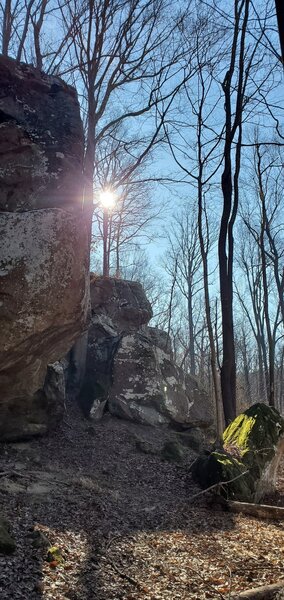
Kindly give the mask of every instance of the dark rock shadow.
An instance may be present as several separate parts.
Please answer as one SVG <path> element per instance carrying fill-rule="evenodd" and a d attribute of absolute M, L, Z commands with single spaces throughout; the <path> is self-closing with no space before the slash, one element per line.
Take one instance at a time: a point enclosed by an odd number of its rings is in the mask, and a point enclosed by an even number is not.
<path fill-rule="evenodd" d="M 20 469 L 22 460 L 22 473 L 38 473 L 39 477 L 9 479 L 15 487 L 6 493 L 1 490 L 2 510 L 13 524 L 13 530 L 17 543 L 17 550 L 14 555 L 0 558 L 0 600 L 36 600 L 50 598 L 57 600 L 125 600 L 135 591 L 135 598 L 144 597 L 131 581 L 135 560 L 141 569 L 145 560 L 137 549 L 142 540 L 150 536 L 154 546 L 160 533 L 184 532 L 188 537 L 234 529 L 234 515 L 209 510 L 202 497 L 197 505 L 188 503 L 188 498 L 198 491 L 188 473 L 194 452 L 186 455 L 183 463 L 177 465 L 160 459 L 159 449 L 165 440 L 171 439 L 176 433 L 127 423 L 106 415 L 101 422 L 93 425 L 82 417 L 75 408 L 71 408 L 63 426 L 45 438 L 30 442 L 26 458 L 25 451 L 12 445 L 3 447 L 4 453 L 1 457 L 1 471 L 5 463 Z M 46 549 L 32 547 L 30 535 L 34 526 L 51 532 L 50 544 L 60 546 L 68 568 L 64 571 L 64 565 L 52 570 L 45 561 Z M 49 582 L 47 589 L 43 588 L 42 569 Z M 15 485 L 26 485 L 26 490 L 17 493 Z M 34 494 L 28 491 L 33 483 L 43 487 L 34 488 Z M 54 582 L 54 595 L 50 594 Z"/>

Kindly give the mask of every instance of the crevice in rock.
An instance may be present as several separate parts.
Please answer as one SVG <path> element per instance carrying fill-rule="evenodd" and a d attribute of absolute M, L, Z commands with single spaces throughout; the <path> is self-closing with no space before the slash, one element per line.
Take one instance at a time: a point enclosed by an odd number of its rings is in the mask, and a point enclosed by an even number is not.
<path fill-rule="evenodd" d="M 7 114 L 7 113 L 0 109 L 0 126 L 3 123 L 9 122 L 13 122 L 17 123 L 17 120 L 13 117 L 12 116 Z"/>

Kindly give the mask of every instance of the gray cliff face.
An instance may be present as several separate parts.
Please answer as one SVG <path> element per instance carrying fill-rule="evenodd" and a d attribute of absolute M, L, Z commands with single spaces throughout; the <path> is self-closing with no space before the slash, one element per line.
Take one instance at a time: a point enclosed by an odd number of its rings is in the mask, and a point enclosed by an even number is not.
<path fill-rule="evenodd" d="M 152 317 L 152 310 L 141 285 L 137 283 L 99 277 L 91 281 L 92 316 L 89 331 L 85 381 L 81 393 L 81 402 L 85 413 L 95 419 L 100 418 L 102 414 L 102 408 L 107 408 L 114 415 L 136 422 L 155 426 L 170 424 L 183 427 L 209 427 L 213 421 L 212 406 L 206 393 L 200 389 L 195 379 L 184 375 L 183 371 L 173 362 L 170 341 L 166 333 L 146 325 Z"/>
<path fill-rule="evenodd" d="M 24 64 L 19 64 L 8 58 L 0 57 L 0 79 L 1 83 L 0 106 L 0 132 L 1 156 L 0 171 L 1 177 L 0 200 L 0 210 L 11 212 L 45 208 L 60 208 L 80 203 L 82 190 L 83 131 L 76 91 L 58 78 L 46 76 L 36 69 Z"/>
<path fill-rule="evenodd" d="M 76 339 L 85 328 L 89 294 L 88 275 L 89 259 L 88 236 L 89 225 L 81 207 L 83 186 L 82 175 L 83 149 L 83 134 L 78 102 L 74 90 L 59 79 L 48 77 L 31 67 L 0 57 L 1 96 L 0 100 L 0 352 L 0 440 L 17 439 L 45 432 L 61 411 L 63 402 L 62 377 L 55 366 L 56 378 L 46 366 L 60 360 L 68 351 Z M 54 387 L 58 377 L 58 406 L 56 407 Z"/>

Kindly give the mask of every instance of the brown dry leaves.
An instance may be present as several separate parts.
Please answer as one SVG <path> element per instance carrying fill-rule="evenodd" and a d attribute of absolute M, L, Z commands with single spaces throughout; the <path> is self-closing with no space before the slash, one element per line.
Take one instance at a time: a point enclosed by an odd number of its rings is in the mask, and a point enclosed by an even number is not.
<path fill-rule="evenodd" d="M 157 431 L 132 425 L 108 418 L 95 426 L 92 436 L 88 432 L 89 426 L 73 408 L 69 417 L 72 427 L 63 428 L 52 436 L 32 443 L 29 454 L 7 447 L 0 458 L 0 469 L 13 468 L 16 460 L 25 461 L 25 473 L 34 472 L 33 462 L 36 456 L 39 471 L 45 482 L 55 478 L 48 495 L 31 495 L 27 493 L 0 491 L 1 510 L 12 523 L 18 551 L 12 557 L 0 557 L 0 600 L 228 600 L 231 593 L 278 581 L 284 574 L 284 523 L 265 521 L 215 510 L 206 506 L 203 496 L 193 505 L 186 500 L 197 491 L 188 475 L 188 466 L 194 457 L 189 452 L 184 465 L 178 466 L 161 461 L 159 455 L 149 455 L 137 451 L 135 440 L 137 435 L 152 444 L 161 445 L 169 434 L 161 430 L 158 441 Z M 51 546 L 59 547 L 63 560 L 59 565 L 52 565 L 46 561 L 47 548 L 33 548 L 29 534 L 32 528 L 39 529 L 49 539 Z M 274 503 L 281 501 L 284 490 L 283 466 L 278 480 L 280 488 Z"/>
<path fill-rule="evenodd" d="M 226 530 L 226 514 L 212 515 L 204 509 L 196 508 L 188 516 L 194 532 L 178 531 L 173 532 L 161 531 L 155 533 L 139 532 L 135 537 L 125 538 L 113 544 L 110 553 L 112 560 L 134 578 L 139 577 L 140 589 L 134 589 L 124 598 L 128 600 L 174 600 L 191 598 L 196 600 L 207 599 L 228 598 L 230 590 L 239 591 L 278 581 L 284 574 L 284 536 L 283 527 L 279 524 L 264 522 L 238 515 L 234 520 L 234 529 Z M 211 530 L 216 520 L 218 528 Z"/>

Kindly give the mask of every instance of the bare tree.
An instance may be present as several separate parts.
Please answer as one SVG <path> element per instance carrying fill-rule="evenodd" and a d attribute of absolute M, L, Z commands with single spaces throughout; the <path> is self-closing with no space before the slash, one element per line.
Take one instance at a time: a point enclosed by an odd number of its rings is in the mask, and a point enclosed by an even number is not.
<path fill-rule="evenodd" d="M 265 320 L 263 306 L 263 297 L 262 276 L 259 250 L 247 236 L 245 230 L 240 230 L 240 246 L 239 255 L 237 260 L 239 277 L 244 276 L 242 280 L 243 284 L 241 289 L 235 284 L 236 293 L 244 314 L 249 324 L 255 340 L 257 351 L 257 373 L 258 385 L 257 396 L 263 401 L 267 400 L 268 362 L 265 329 Z"/>
<path fill-rule="evenodd" d="M 161 211 L 161 202 L 156 201 L 156 190 L 154 184 L 143 179 L 143 174 L 146 170 L 155 145 L 143 160 L 137 169 L 132 170 L 133 160 L 133 153 L 139 146 L 143 145 L 143 138 L 128 140 L 121 127 L 117 127 L 115 132 L 104 139 L 98 148 L 96 168 L 96 179 L 95 198 L 100 198 L 100 192 L 107 189 L 113 196 L 113 206 L 109 212 L 107 231 L 105 235 L 103 230 L 106 225 L 105 210 L 101 202 L 97 201 L 94 207 L 94 220 L 93 237 L 99 247 L 100 241 L 106 238 L 105 258 L 107 265 L 107 272 L 111 269 L 119 278 L 121 269 L 121 255 L 127 249 L 129 253 L 136 244 L 150 239 L 153 234 L 153 224 Z M 127 180 L 124 174 L 128 173 Z"/>
<path fill-rule="evenodd" d="M 280 42 L 281 50 L 281 59 L 284 64 L 284 18 L 283 5 L 280 0 L 275 0 L 276 11 L 277 15 L 278 26 Z"/>
<path fill-rule="evenodd" d="M 79 75 L 78 88 L 82 89 L 81 95 L 82 103 L 85 108 L 86 138 L 85 166 L 86 188 L 85 200 L 88 204 L 93 194 L 93 182 L 96 177 L 96 166 L 98 145 L 120 123 L 129 122 L 128 129 L 139 128 L 138 121 L 148 115 L 152 117 L 152 128 L 149 124 L 149 134 L 132 165 L 132 171 L 137 167 L 159 134 L 161 128 L 158 123 L 153 121 L 156 106 L 165 103 L 163 110 L 167 110 L 173 94 L 184 74 L 180 61 L 183 52 L 174 41 L 177 29 L 177 20 L 167 16 L 167 3 L 163 0 L 128 0 L 122 3 L 111 0 L 90 1 L 80 0 L 71 0 L 62 7 L 62 17 L 66 31 L 72 39 L 69 55 L 69 65 L 66 57 L 66 70 L 73 70 L 74 76 Z"/>
<path fill-rule="evenodd" d="M 202 288 L 201 281 L 202 283 L 201 258 L 198 243 L 198 230 L 196 222 L 196 210 L 187 208 L 179 215 L 174 218 L 173 224 L 168 233 L 168 239 L 169 249 L 165 261 L 165 269 L 185 300 L 186 302 L 188 329 L 188 341 L 185 352 L 189 359 L 189 371 L 191 375 L 196 376 L 196 353 L 195 346 L 196 326 L 194 312 L 194 302 L 195 298 L 200 292 Z"/>
<path fill-rule="evenodd" d="M 267 359 L 265 358 L 265 367 L 267 395 L 270 406 L 275 406 L 275 352 L 278 330 L 280 325 L 283 334 L 284 317 L 283 304 L 284 276 L 284 258 L 282 232 L 283 224 L 281 208 L 282 204 L 282 163 L 278 157 L 267 151 L 265 147 L 261 150 L 260 145 L 256 143 L 254 154 L 255 183 L 257 194 L 258 212 L 254 211 L 253 217 L 247 212 L 242 216 L 247 229 L 252 238 L 257 245 L 259 257 L 259 271 L 262 288 L 263 304 L 263 313 L 266 332 L 267 346 Z M 275 298 L 275 287 L 277 292 Z"/>
<path fill-rule="evenodd" d="M 220 166 L 220 152 L 219 147 L 222 137 L 222 129 L 216 129 L 216 123 L 215 112 L 218 108 L 220 94 L 215 84 L 221 58 L 219 42 L 223 32 L 223 28 L 212 28 L 213 14 L 200 14 L 201 26 L 196 28 L 195 32 L 197 49 L 196 53 L 197 73 L 192 85 L 186 82 L 184 86 L 184 100 L 186 104 L 181 104 L 181 112 L 192 115 L 193 119 L 187 122 L 182 118 L 165 126 L 167 138 L 173 158 L 185 176 L 192 182 L 196 189 L 197 203 L 197 211 L 195 215 L 198 249 L 202 266 L 202 278 L 204 293 L 204 304 L 210 351 L 210 361 L 216 410 L 217 436 L 221 440 L 223 429 L 223 412 L 220 394 L 220 389 L 214 333 L 211 314 L 211 305 L 209 289 L 209 273 L 208 260 L 210 249 L 215 236 L 210 230 L 205 197 L 209 196 L 210 186 Z M 202 336 L 200 351 L 202 355 L 204 335 Z M 208 45 L 208 35 L 211 41 Z M 213 94 L 214 101 L 210 102 Z"/>
<path fill-rule="evenodd" d="M 55 57 L 60 55 L 62 47 L 67 44 L 67 39 L 63 39 L 63 31 L 61 30 L 60 23 L 56 19 L 56 29 L 58 32 L 58 43 L 55 37 L 50 42 L 50 33 L 55 20 L 59 15 L 60 11 L 60 7 L 64 2 L 55 2 L 52 0 L 5 0 L 0 5 L 0 36 L 2 51 L 2 55 L 12 57 L 19 61 L 23 60 L 31 63 L 38 68 L 48 70 L 48 65 Z"/>

